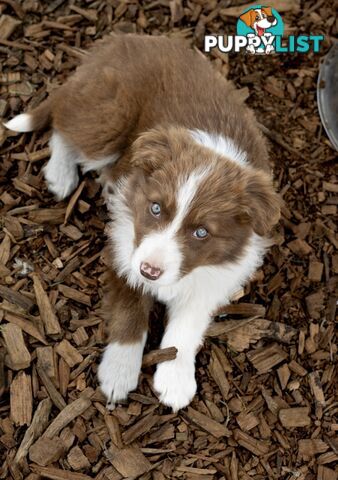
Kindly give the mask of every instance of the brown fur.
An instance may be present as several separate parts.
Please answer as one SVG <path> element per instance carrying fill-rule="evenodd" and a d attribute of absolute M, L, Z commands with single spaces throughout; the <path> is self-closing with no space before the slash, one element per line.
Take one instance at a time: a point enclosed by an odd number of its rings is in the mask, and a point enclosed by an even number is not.
<path fill-rule="evenodd" d="M 106 290 L 102 309 L 105 320 L 106 336 L 107 342 L 114 341 L 121 343 L 132 343 L 140 341 L 144 332 L 148 329 L 149 314 L 153 304 L 153 300 L 148 296 L 144 295 L 128 286 L 125 281 L 120 278 L 110 269 L 105 286 Z"/>
<path fill-rule="evenodd" d="M 48 98 L 48 99 L 41 103 L 32 113 L 33 113 L 33 118 L 32 116 L 33 121 L 32 130 L 38 130 L 43 128 L 51 123 L 52 119 L 52 105 L 51 98 Z"/>
<path fill-rule="evenodd" d="M 268 170 L 268 156 L 265 141 L 257 126 L 253 113 L 242 102 L 228 82 L 214 71 L 209 63 L 187 47 L 182 41 L 170 40 L 164 37 L 131 35 L 115 35 L 97 43 L 73 76 L 50 96 L 50 106 L 53 127 L 92 160 L 114 153 L 126 151 L 139 134 L 157 126 L 177 125 L 192 129 L 197 128 L 229 136 L 240 148 L 248 153 L 249 160 L 254 166 Z"/>

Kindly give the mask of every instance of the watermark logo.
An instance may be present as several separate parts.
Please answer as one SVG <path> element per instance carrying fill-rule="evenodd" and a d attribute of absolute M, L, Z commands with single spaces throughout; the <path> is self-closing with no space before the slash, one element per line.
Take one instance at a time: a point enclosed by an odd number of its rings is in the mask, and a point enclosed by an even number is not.
<path fill-rule="evenodd" d="M 324 39 L 324 35 L 309 35 L 289 36 L 283 39 L 284 25 L 281 15 L 273 7 L 261 5 L 255 5 L 246 9 L 239 17 L 237 23 L 236 36 L 226 36 L 226 42 L 224 36 L 209 35 L 205 37 L 204 48 L 205 52 L 210 52 L 213 48 L 217 48 L 223 52 L 239 52 L 244 49 L 247 52 L 254 55 L 266 55 L 274 53 L 306 53 L 311 50 L 318 54 L 321 44 Z"/>
<path fill-rule="evenodd" d="M 237 36 L 246 37 L 248 40 L 247 51 L 252 54 L 270 54 L 275 50 L 274 41 L 276 36 L 282 37 L 284 29 L 283 21 L 280 15 L 274 8 L 270 7 L 256 6 L 257 7 L 250 8 L 244 11 L 237 21 Z"/>

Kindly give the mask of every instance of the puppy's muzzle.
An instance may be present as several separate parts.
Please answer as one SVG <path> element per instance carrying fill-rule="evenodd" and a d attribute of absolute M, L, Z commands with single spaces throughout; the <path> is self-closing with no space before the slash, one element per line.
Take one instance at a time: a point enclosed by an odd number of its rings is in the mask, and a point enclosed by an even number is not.
<path fill-rule="evenodd" d="M 141 275 L 150 280 L 154 281 L 158 279 L 161 275 L 163 272 L 159 267 L 153 266 L 146 262 L 142 262 L 140 266 L 140 271 Z"/>

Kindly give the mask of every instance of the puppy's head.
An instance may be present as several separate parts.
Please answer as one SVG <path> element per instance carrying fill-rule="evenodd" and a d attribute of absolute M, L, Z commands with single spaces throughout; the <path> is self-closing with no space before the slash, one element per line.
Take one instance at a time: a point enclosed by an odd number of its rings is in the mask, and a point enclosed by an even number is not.
<path fill-rule="evenodd" d="M 114 219 L 111 232 L 115 253 L 115 260 L 120 272 L 126 275 L 133 284 L 159 286 L 171 285 L 196 268 L 208 265 L 215 265 L 236 261 L 241 255 L 253 232 L 261 236 L 266 235 L 279 218 L 279 199 L 273 188 L 269 175 L 247 165 L 243 166 L 197 143 L 187 129 L 170 128 L 152 130 L 140 136 L 135 142 L 132 149 L 132 173 L 125 179 L 110 208 Z"/>

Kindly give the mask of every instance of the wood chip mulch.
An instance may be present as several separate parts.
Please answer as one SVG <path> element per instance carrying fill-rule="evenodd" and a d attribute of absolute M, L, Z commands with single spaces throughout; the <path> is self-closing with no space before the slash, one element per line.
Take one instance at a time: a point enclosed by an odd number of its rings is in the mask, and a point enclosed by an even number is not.
<path fill-rule="evenodd" d="M 270 253 L 255 278 L 213 324 L 197 360 L 198 393 L 190 406 L 175 415 L 158 403 L 151 381 L 155 363 L 176 354 L 173 350 L 157 353 L 161 307 L 153 313 L 153 329 L 138 390 L 130 395 L 129 401 L 109 413 L 97 385 L 97 365 L 103 346 L 103 328 L 99 310 L 106 267 L 104 227 L 107 215 L 95 178 L 87 175 L 69 200 L 57 203 L 46 190 L 41 169 L 48 157 L 48 133 L 12 134 L 0 126 L 0 195 L 1 221 L 0 244 L 0 447 L 2 479 L 109 480 L 132 478 L 162 480 L 171 478 L 241 480 L 257 479 L 316 480 L 337 480 L 338 466 L 337 414 L 338 410 L 335 322 L 338 257 L 337 215 L 338 191 L 336 156 L 321 126 L 316 103 L 316 85 L 319 63 L 338 31 L 333 0 L 277 0 L 272 4 L 283 15 L 287 34 L 323 34 L 327 36 L 321 54 L 290 54 L 254 57 L 248 55 L 214 53 L 209 57 L 218 71 L 234 82 L 249 105 L 254 108 L 270 143 L 276 183 L 284 199 L 283 216 Z M 205 33 L 235 33 L 236 20 L 244 2 L 227 0 L 154 1 L 84 0 L 0 0 L 0 117 L 6 119 L 38 104 L 72 72 L 92 41 L 112 32 L 141 32 L 185 37 L 201 52 Z"/>

